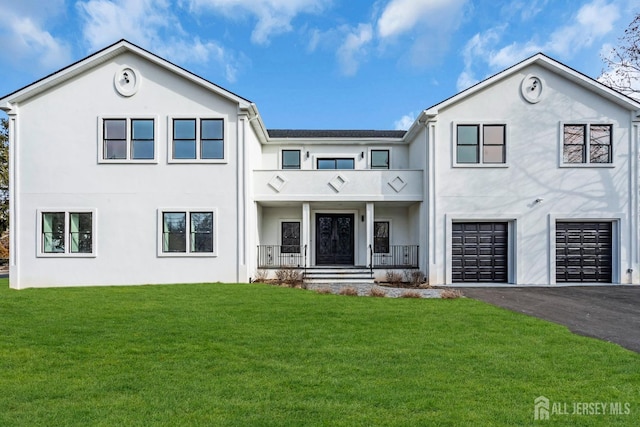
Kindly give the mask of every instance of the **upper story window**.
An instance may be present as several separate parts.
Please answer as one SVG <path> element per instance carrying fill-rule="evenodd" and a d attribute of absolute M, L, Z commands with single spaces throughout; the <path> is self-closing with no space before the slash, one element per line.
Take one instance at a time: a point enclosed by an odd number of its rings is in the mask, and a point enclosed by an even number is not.
<path fill-rule="evenodd" d="M 282 169 L 301 169 L 301 150 L 282 150 Z"/>
<path fill-rule="evenodd" d="M 192 160 L 215 161 L 223 160 L 225 158 L 224 135 L 224 119 L 210 119 L 182 118 L 180 119 L 173 119 L 172 124 L 171 160 L 176 161 L 188 161 Z"/>
<path fill-rule="evenodd" d="M 613 162 L 612 151 L 612 125 L 608 124 L 563 124 L 563 164 L 609 164 Z"/>
<path fill-rule="evenodd" d="M 95 222 L 94 218 L 95 214 L 95 210 L 63 210 L 54 209 L 38 211 L 39 240 L 38 256 L 95 256 Z"/>
<path fill-rule="evenodd" d="M 352 158 L 321 158 L 317 160 L 317 169 L 355 169 L 355 160 Z"/>
<path fill-rule="evenodd" d="M 152 118 L 102 118 L 101 133 L 100 162 L 151 162 L 155 161 L 155 120 Z"/>
<path fill-rule="evenodd" d="M 456 163 L 460 165 L 481 164 L 506 164 L 506 125 L 500 124 L 459 124 L 456 128 Z"/>
<path fill-rule="evenodd" d="M 389 157 L 390 159 L 389 153 L 390 154 L 388 149 L 383 150 L 371 150 L 371 169 L 389 169 L 389 163 L 390 165 Z"/>
<path fill-rule="evenodd" d="M 216 251 L 215 220 L 215 211 L 207 209 L 205 210 L 161 210 L 159 216 L 159 221 L 161 229 L 161 246 L 158 254 L 164 256 L 177 255 L 194 255 L 214 256 Z"/>

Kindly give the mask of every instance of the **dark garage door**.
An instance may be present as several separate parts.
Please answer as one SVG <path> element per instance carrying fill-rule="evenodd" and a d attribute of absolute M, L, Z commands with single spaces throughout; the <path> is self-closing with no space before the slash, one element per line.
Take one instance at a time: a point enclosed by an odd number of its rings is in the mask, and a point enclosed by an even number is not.
<path fill-rule="evenodd" d="M 453 222 L 452 227 L 452 282 L 508 282 L 507 258 L 508 242 L 508 222 L 476 222 L 472 223 L 462 222 Z"/>
<path fill-rule="evenodd" d="M 556 282 L 603 282 L 610 283 L 612 279 L 612 222 L 556 222 Z"/>

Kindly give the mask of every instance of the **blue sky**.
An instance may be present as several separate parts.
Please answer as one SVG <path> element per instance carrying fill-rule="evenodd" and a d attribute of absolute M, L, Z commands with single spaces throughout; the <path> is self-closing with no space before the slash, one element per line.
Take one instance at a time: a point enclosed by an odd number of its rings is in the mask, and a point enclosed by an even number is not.
<path fill-rule="evenodd" d="M 3 56 L 0 72 L 0 97 L 124 38 L 256 103 L 268 128 L 317 129 L 406 129 L 420 111 L 540 51 L 596 79 L 604 67 L 601 55 L 615 46 L 635 14 L 640 12 L 640 0 L 376 0 L 0 0 L 0 44 Z"/>

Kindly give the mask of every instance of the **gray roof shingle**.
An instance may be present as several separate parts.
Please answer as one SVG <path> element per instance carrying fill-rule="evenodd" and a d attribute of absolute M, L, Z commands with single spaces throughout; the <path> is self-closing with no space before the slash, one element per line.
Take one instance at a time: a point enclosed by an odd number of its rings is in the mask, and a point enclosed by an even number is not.
<path fill-rule="evenodd" d="M 270 138 L 395 138 L 402 139 L 407 131 L 401 130 L 322 130 L 288 129 L 267 129 Z"/>

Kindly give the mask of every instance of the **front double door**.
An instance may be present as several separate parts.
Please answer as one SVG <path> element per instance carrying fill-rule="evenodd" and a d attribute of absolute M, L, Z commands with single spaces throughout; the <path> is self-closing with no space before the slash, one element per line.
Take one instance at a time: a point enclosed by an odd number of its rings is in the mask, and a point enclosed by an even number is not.
<path fill-rule="evenodd" d="M 316 214 L 316 265 L 354 265 L 354 214 L 319 214 Z"/>

